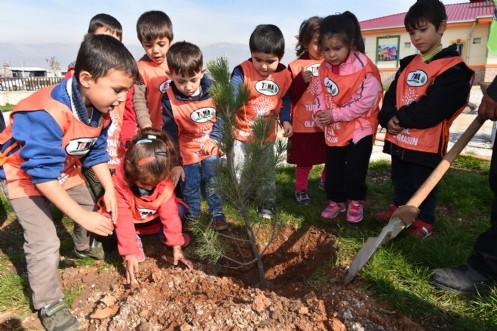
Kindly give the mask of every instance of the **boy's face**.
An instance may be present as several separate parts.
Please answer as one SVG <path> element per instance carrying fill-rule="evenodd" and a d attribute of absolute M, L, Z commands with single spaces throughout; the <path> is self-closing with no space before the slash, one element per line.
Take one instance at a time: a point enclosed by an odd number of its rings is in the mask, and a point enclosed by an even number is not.
<path fill-rule="evenodd" d="M 319 51 L 318 42 L 319 33 L 317 32 L 315 33 L 314 33 L 312 38 L 308 45 L 306 45 L 306 48 L 311 58 L 316 60 L 322 58 L 322 53 Z"/>
<path fill-rule="evenodd" d="M 278 66 L 280 59 L 276 56 L 268 53 L 252 52 L 251 55 L 252 62 L 257 72 L 264 77 L 267 77 L 271 74 L 275 72 Z"/>
<path fill-rule="evenodd" d="M 193 76 L 187 76 L 180 74 L 172 72 L 168 73 L 169 77 L 174 83 L 177 89 L 184 95 L 188 97 L 197 96 L 200 92 L 200 84 L 206 69 L 203 69 L 197 73 Z"/>
<path fill-rule="evenodd" d="M 159 65 L 163 63 L 166 59 L 166 54 L 169 49 L 171 41 L 167 38 L 159 38 L 149 41 L 145 41 L 141 44 L 144 49 L 146 54 L 150 59 L 150 60 Z"/>
<path fill-rule="evenodd" d="M 339 38 L 335 36 L 323 39 L 321 47 L 322 53 L 326 61 L 330 64 L 334 66 L 339 65 L 346 60 L 348 56 L 350 51 L 350 47 Z"/>
<path fill-rule="evenodd" d="M 425 21 L 419 22 L 415 28 L 408 30 L 409 35 L 411 41 L 416 48 L 423 54 L 428 53 L 433 50 L 441 44 L 441 39 L 444 32 L 446 28 L 446 22 L 444 19 L 437 30 L 432 23 Z"/>
<path fill-rule="evenodd" d="M 81 88 L 81 92 L 84 104 L 88 107 L 92 106 L 100 112 L 104 114 L 109 113 L 126 100 L 126 96 L 128 91 L 134 83 L 134 79 L 128 76 L 130 75 L 120 70 L 111 69 L 106 75 L 95 80 L 88 71 L 81 71 L 79 78 Z"/>

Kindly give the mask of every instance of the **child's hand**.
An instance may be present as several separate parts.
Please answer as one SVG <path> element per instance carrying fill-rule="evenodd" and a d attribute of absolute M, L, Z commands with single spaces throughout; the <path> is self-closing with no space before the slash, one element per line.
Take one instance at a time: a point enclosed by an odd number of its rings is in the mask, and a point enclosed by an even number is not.
<path fill-rule="evenodd" d="M 78 217 L 74 218 L 74 221 L 79 224 L 84 228 L 89 231 L 98 235 L 105 236 L 112 235 L 114 226 L 111 220 L 105 216 L 97 212 L 92 212 L 84 210 L 84 211 L 78 214 Z"/>
<path fill-rule="evenodd" d="M 182 246 L 173 246 L 173 254 L 174 266 L 178 266 L 178 262 L 182 262 L 188 269 L 193 270 L 193 266 L 192 262 L 185 258 L 182 252 L 181 247 Z"/>
<path fill-rule="evenodd" d="M 136 255 L 129 255 L 125 257 L 126 261 L 126 278 L 127 284 L 134 285 L 138 285 L 138 281 L 136 279 L 135 274 L 137 274 L 139 270 L 139 265 L 137 260 Z"/>
<path fill-rule="evenodd" d="M 305 83 L 309 83 L 312 79 L 313 75 L 311 71 L 305 70 L 304 70 L 300 73 L 302 73 L 303 79 Z"/>
<path fill-rule="evenodd" d="M 117 200 L 116 195 L 114 190 L 106 190 L 104 194 L 103 199 L 105 203 L 106 213 L 110 214 L 112 222 L 115 224 L 117 220 L 118 215 Z"/>
<path fill-rule="evenodd" d="M 393 116 L 389 121 L 387 125 L 387 130 L 389 134 L 395 135 L 401 132 L 404 129 L 399 125 L 399 121 L 397 117 L 395 116 Z"/>
<path fill-rule="evenodd" d="M 212 139 L 210 139 L 203 144 L 202 143 L 201 149 L 202 153 L 209 155 L 222 156 L 224 153 L 220 150 L 216 141 Z"/>
<path fill-rule="evenodd" d="M 325 110 L 319 111 L 314 114 L 314 119 L 315 123 L 319 126 L 325 126 L 334 122 L 332 111 L 331 109 L 327 109 Z"/>
<path fill-rule="evenodd" d="M 283 135 L 283 137 L 289 138 L 290 137 L 293 135 L 293 128 L 290 122 L 286 121 L 284 121 L 282 125 L 284 130 Z"/>
<path fill-rule="evenodd" d="M 182 166 L 175 166 L 170 172 L 168 176 L 168 177 L 173 183 L 176 186 L 178 182 L 181 179 L 183 182 L 185 179 L 185 174 L 184 170 Z"/>

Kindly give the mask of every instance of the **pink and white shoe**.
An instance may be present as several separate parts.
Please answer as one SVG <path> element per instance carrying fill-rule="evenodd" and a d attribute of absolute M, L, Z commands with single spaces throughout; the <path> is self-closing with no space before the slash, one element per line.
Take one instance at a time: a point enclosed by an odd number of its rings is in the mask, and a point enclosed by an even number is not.
<path fill-rule="evenodd" d="M 332 219 L 339 215 L 340 213 L 345 212 L 346 208 L 345 207 L 345 203 L 341 202 L 338 203 L 330 200 L 327 205 L 325 209 L 321 212 L 321 217 L 329 219 Z"/>
<path fill-rule="evenodd" d="M 348 206 L 346 217 L 347 221 L 350 223 L 359 223 L 363 218 L 364 201 L 360 200 L 350 200 Z"/>

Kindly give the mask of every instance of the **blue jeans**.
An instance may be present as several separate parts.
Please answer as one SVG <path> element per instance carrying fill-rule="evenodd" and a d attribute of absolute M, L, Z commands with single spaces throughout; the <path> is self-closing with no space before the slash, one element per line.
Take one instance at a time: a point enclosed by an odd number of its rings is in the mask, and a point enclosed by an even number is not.
<path fill-rule="evenodd" d="M 203 180 L 205 184 L 205 193 L 210 215 L 222 213 L 222 197 L 216 186 L 219 179 L 218 171 L 219 157 L 217 156 L 210 156 L 198 163 L 191 164 L 184 166 L 185 177 L 185 181 L 181 183 L 181 189 L 183 194 L 184 200 L 189 206 L 188 215 L 191 218 L 197 218 L 200 216 L 201 206 L 201 180 Z"/>

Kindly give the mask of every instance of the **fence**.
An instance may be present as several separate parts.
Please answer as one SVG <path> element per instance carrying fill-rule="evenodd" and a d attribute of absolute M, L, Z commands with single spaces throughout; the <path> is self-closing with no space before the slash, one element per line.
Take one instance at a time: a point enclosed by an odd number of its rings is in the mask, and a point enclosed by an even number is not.
<path fill-rule="evenodd" d="M 0 91 L 33 91 L 49 86 L 59 83 L 64 78 L 60 77 L 30 77 L 26 78 L 0 78 Z"/>

